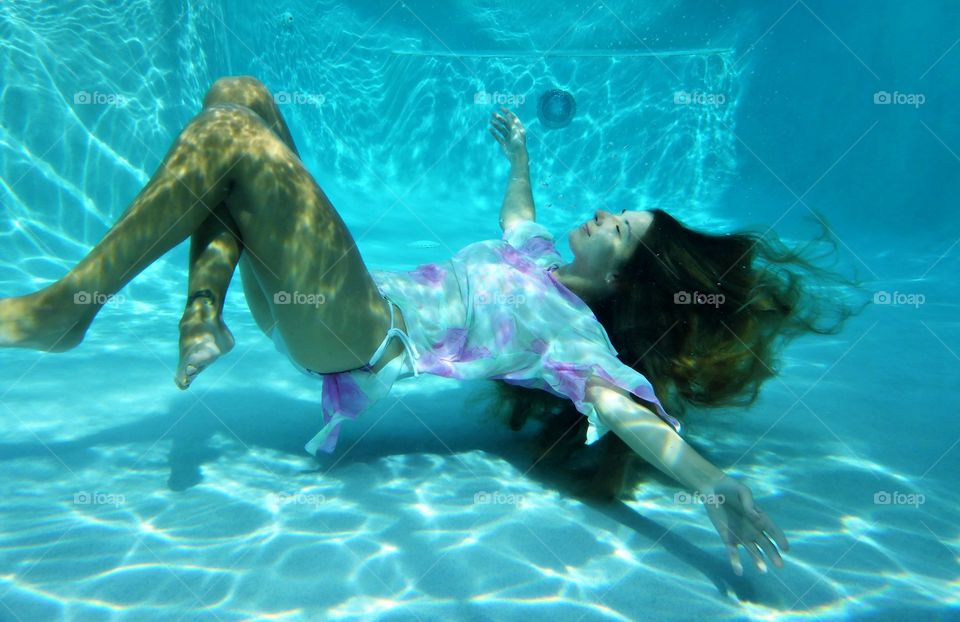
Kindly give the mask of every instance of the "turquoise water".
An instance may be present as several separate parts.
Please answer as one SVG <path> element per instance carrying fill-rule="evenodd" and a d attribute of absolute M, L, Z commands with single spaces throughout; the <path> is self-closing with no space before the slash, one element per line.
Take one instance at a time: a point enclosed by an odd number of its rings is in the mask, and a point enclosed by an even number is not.
<path fill-rule="evenodd" d="M 716 464 L 746 481 L 792 542 L 783 571 L 735 577 L 703 508 L 673 502 L 676 488 L 654 478 L 623 504 L 593 505 L 564 493 L 564 483 L 529 472 L 528 433 L 514 434 L 484 419 L 484 406 L 467 401 L 489 385 L 432 378 L 403 382 L 344 434 L 337 454 L 316 464 L 301 448 L 319 427 L 319 385 L 300 375 L 256 328 L 235 281 L 224 312 L 238 345 L 184 393 L 171 382 L 177 359 L 177 324 L 185 298 L 187 243 L 152 265 L 105 307 L 80 347 L 60 355 L 0 349 L 0 465 L 0 620 L 697 620 L 956 620 L 960 546 L 955 476 L 960 466 L 957 297 L 953 284 L 960 248 L 955 192 L 960 164 L 960 126 L 953 110 L 960 72 L 960 6 L 953 2 L 644 2 L 272 2 L 61 2 L 0 2 L 0 296 L 25 295 L 64 275 L 103 235 L 158 166 L 176 133 L 199 109 L 206 88 L 221 75 L 253 74 L 277 94 L 304 161 L 343 216 L 371 269 L 405 269 L 446 258 L 470 242 L 498 236 L 497 218 L 508 168 L 485 128 L 495 99 L 509 102 L 527 124 L 537 216 L 561 240 L 597 209 L 662 207 L 690 225 L 721 231 L 770 226 L 789 242 L 814 235 L 809 209 L 828 215 L 843 265 L 856 269 L 876 301 L 836 336 L 797 340 L 752 409 L 690 414 L 687 438 Z M 537 97 L 553 87 L 575 94 L 578 114 L 568 127 L 550 131 L 537 120 Z"/>

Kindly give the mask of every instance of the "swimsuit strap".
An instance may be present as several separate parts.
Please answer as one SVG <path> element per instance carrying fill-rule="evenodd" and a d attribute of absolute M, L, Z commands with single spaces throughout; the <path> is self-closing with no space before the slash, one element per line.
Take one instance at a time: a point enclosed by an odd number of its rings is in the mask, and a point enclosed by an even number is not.
<path fill-rule="evenodd" d="M 407 335 L 401 330 L 394 327 L 394 303 L 384 295 L 384 299 L 387 300 L 390 313 L 390 329 L 388 329 L 386 336 L 380 346 L 374 354 L 368 364 L 370 368 L 374 367 L 379 360 L 386 348 L 391 338 L 395 336 L 401 340 L 406 349 L 406 353 L 412 358 L 411 365 L 415 377 L 419 375 L 414 361 L 420 356 L 415 347 Z"/>

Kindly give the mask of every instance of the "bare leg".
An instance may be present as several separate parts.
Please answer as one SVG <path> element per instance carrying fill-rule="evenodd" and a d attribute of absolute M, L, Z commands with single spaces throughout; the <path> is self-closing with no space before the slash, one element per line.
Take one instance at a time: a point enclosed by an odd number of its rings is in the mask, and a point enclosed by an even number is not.
<path fill-rule="evenodd" d="M 107 298 L 115 293 L 137 274 L 195 230 L 228 195 L 233 170 L 242 155 L 233 148 L 230 157 L 206 158 L 207 143 L 221 143 L 225 149 L 227 133 L 238 123 L 218 110 L 202 119 L 198 117 L 180 134 L 157 172 L 99 244 L 62 279 L 42 290 L 26 296 L 0 300 L 0 344 L 58 352 L 68 350 L 81 342 L 87 329 Z"/>
<path fill-rule="evenodd" d="M 106 297 L 115 293 L 151 263 L 195 232 L 220 204 L 226 204 L 249 254 L 249 262 L 293 357 L 298 363 L 321 373 L 332 373 L 363 366 L 379 343 L 389 324 L 389 306 L 380 296 L 342 219 L 297 157 L 250 108 L 218 104 L 203 111 L 178 136 L 159 170 L 101 242 L 61 280 L 32 295 L 0 300 L 0 345 L 59 351 L 78 345 L 102 303 L 76 304 L 75 295 L 86 292 Z M 395 340 L 373 371 L 377 370 L 403 351 Z M 296 303 L 281 305 L 280 292 L 293 292 Z M 396 320 L 401 330 L 406 326 L 402 315 Z M 278 218 L 277 206 L 285 208 Z"/>
<path fill-rule="evenodd" d="M 180 389 L 186 389 L 196 376 L 204 369 L 233 348 L 234 338 L 222 319 L 224 299 L 241 252 L 241 246 L 233 219 L 225 205 L 221 205 L 191 236 L 188 287 L 189 294 L 184 313 L 179 324 L 180 358 L 175 380 Z"/>
<path fill-rule="evenodd" d="M 223 319 L 223 301 L 243 249 L 235 224 L 225 206 L 220 206 L 191 237 L 188 295 L 188 301 L 180 325 L 180 355 L 175 381 L 180 389 L 186 389 L 199 373 L 233 348 L 234 340 Z M 244 76 L 222 78 L 216 81 L 205 96 L 204 108 L 226 103 L 245 106 L 256 112 L 293 153 L 298 154 L 287 125 L 268 90 L 258 79 Z M 275 322 L 263 293 L 247 261 L 241 264 L 245 294 L 252 313 L 262 331 L 269 336 Z"/>

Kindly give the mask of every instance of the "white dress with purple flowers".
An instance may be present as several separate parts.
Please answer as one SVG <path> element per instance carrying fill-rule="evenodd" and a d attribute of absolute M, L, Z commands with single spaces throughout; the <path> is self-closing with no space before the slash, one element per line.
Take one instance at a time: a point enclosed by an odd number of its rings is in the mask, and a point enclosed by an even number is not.
<path fill-rule="evenodd" d="M 424 373 L 459 379 L 493 379 L 544 390 L 567 398 L 590 420 L 586 442 L 590 445 L 607 432 L 591 403 L 584 400 L 588 380 L 595 377 L 629 392 L 654 405 L 658 415 L 680 433 L 681 424 L 664 410 L 647 378 L 619 360 L 616 351 L 591 309 L 552 274 L 563 263 L 548 229 L 533 221 L 519 221 L 504 232 L 502 240 L 490 240 L 469 244 L 446 262 L 422 265 L 411 271 L 370 271 L 379 289 L 401 309 L 410 340 L 415 346 L 402 370 L 376 388 L 362 378 L 363 390 L 358 390 L 356 371 L 325 375 L 322 398 L 325 427 L 308 446 L 332 453 L 343 419 L 353 419 L 388 392 L 393 380 Z"/>

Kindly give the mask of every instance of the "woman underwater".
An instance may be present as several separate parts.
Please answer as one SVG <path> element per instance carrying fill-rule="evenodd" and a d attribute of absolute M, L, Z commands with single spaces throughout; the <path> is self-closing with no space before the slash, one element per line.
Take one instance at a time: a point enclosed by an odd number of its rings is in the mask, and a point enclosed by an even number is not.
<path fill-rule="evenodd" d="M 774 263 L 803 263 L 798 253 L 778 250 L 757 235 L 708 235 L 688 229 L 661 210 L 603 212 L 569 233 L 574 260 L 564 264 L 547 229 L 536 223 L 523 126 L 508 109 L 493 115 L 490 131 L 511 162 L 511 174 L 500 216 L 503 238 L 468 245 L 449 261 L 406 272 L 368 271 L 344 222 L 302 163 L 287 126 L 267 88 L 253 77 L 220 78 L 206 94 L 203 110 L 184 127 L 155 174 L 108 233 L 66 276 L 36 293 L 0 300 L 0 346 L 62 352 L 78 345 L 105 300 L 184 239 L 191 237 L 188 300 L 180 325 L 180 360 L 175 381 L 185 390 L 196 375 L 233 347 L 234 339 L 222 320 L 223 299 L 238 263 L 247 303 L 258 326 L 300 370 L 323 380 L 324 429 L 306 446 L 309 452 L 334 450 L 342 421 L 352 419 L 387 392 L 396 379 L 426 372 L 460 379 L 500 379 L 507 388 L 563 399 L 579 413 L 574 423 L 591 444 L 612 430 L 615 442 L 700 496 L 739 576 L 742 568 L 737 547 L 742 545 L 761 572 L 767 571 L 764 555 L 778 568 L 789 545 L 782 531 L 756 503 L 749 488 L 708 462 L 679 436 L 680 423 L 663 408 L 657 394 L 676 404 L 718 405 L 755 390 L 770 374 L 773 338 L 817 330 L 800 312 L 803 289 L 753 264 L 761 256 Z M 715 305 L 692 304 L 680 298 L 693 292 L 714 296 Z M 510 423 L 517 428 L 528 415 L 517 411 Z"/>

